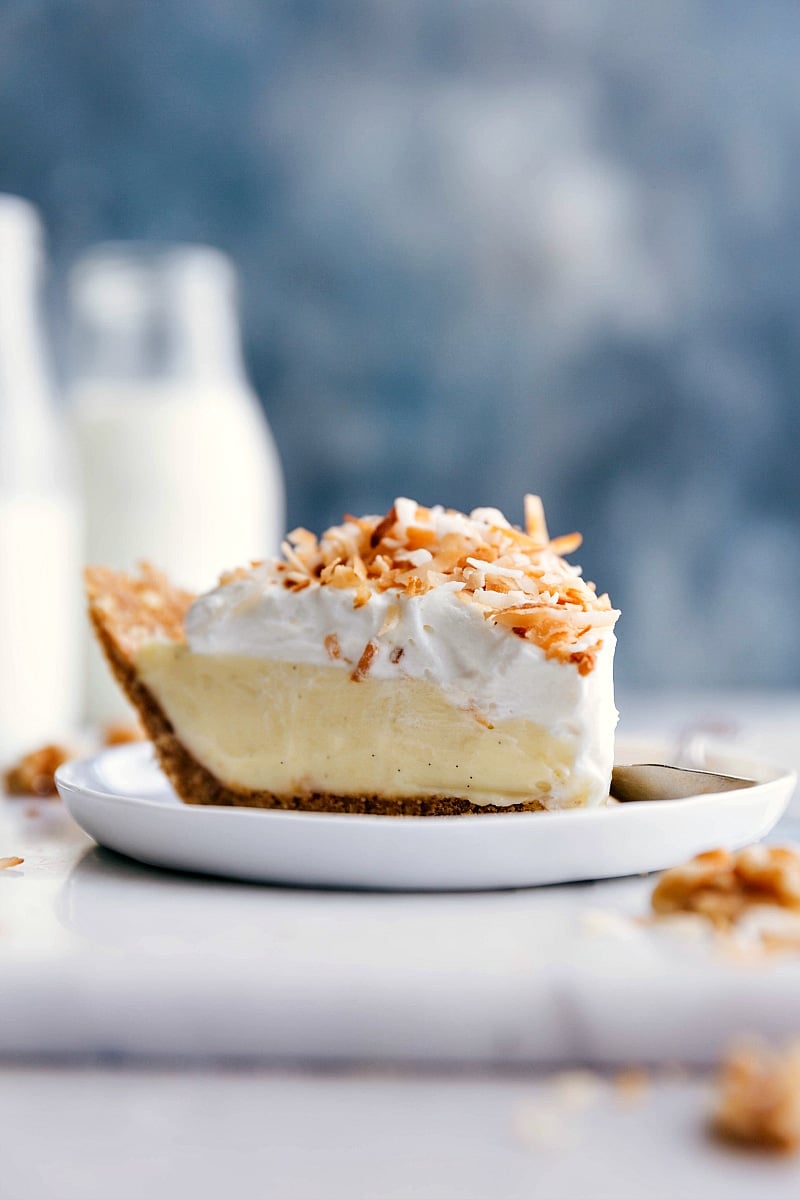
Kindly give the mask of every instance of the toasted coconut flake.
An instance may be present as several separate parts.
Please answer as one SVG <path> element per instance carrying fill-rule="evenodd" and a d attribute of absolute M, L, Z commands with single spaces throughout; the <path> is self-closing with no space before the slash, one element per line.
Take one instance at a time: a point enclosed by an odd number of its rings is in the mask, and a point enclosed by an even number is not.
<path fill-rule="evenodd" d="M 419 596 L 447 583 L 464 603 L 473 604 L 488 620 L 540 646 L 547 655 L 587 673 L 593 668 L 600 642 L 585 645 L 592 632 L 612 627 L 617 617 L 606 594 L 600 596 L 562 556 L 580 545 L 580 535 L 570 534 L 550 541 L 540 497 L 525 497 L 525 531 L 510 526 L 501 512 L 491 508 L 475 509 L 469 517 L 450 509 L 423 507 L 408 498 L 398 498 L 385 516 L 345 518 L 343 524 L 327 530 L 319 540 L 302 527 L 291 532 L 283 546 L 284 559 L 276 565 L 288 590 L 298 591 L 323 585 L 352 591 L 354 609 L 367 604 L 372 595 L 392 591 L 407 597 Z M 388 615 L 378 637 L 392 629 Z M 156 587 L 153 602 L 156 607 L 161 600 Z M 146 612 L 147 597 L 141 596 L 141 609 Z M 236 571 L 226 581 L 241 577 Z"/>
<path fill-rule="evenodd" d="M 23 864 L 25 860 L 21 857 L 15 856 L 9 856 L 0 858 L 0 870 L 13 868 Z"/>
<path fill-rule="evenodd" d="M 524 498 L 524 508 L 525 530 L 529 537 L 539 546 L 547 546 L 550 540 L 545 517 L 543 503 L 540 496 L 527 493 Z"/>
<path fill-rule="evenodd" d="M 353 682 L 359 682 L 365 678 L 369 671 L 372 662 L 378 650 L 378 646 L 374 641 L 370 640 L 365 646 L 357 664 L 350 677 Z"/>
<path fill-rule="evenodd" d="M 484 727 L 490 730 L 494 728 L 493 724 L 486 715 L 481 712 L 473 702 L 470 702 L 467 709 L 477 722 Z"/>
<path fill-rule="evenodd" d="M 384 555 L 377 553 L 369 568 L 371 575 L 379 577 L 383 576 L 392 569 L 392 564 L 390 559 Z"/>
<path fill-rule="evenodd" d="M 499 597 L 506 596 L 514 592 L 519 592 L 505 578 L 496 576 L 491 572 L 487 577 L 487 582 L 491 587 L 491 593 L 492 597 Z"/>
<path fill-rule="evenodd" d="M 566 555 L 574 552 L 582 545 L 583 539 L 581 533 L 575 532 L 570 534 L 561 536 L 552 540 L 549 544 L 550 550 L 554 553 L 560 555 Z"/>
<path fill-rule="evenodd" d="M 502 512 L 495 508 L 491 507 L 481 507 L 473 510 L 470 514 L 471 519 L 477 521 L 501 528 L 506 531 L 512 529 Z"/>
<path fill-rule="evenodd" d="M 795 1041 L 779 1051 L 759 1041 L 752 1040 L 732 1048 L 724 1059 L 718 1085 L 717 1105 L 712 1120 L 712 1129 L 720 1137 L 767 1151 L 783 1153 L 796 1152 L 800 1146 L 800 1041 Z"/>
<path fill-rule="evenodd" d="M 355 609 L 359 608 L 369 602 L 372 594 L 371 590 L 364 581 L 356 590 L 353 603 L 354 610 Z"/>
<path fill-rule="evenodd" d="M 21 759 L 6 770 L 3 776 L 3 784 L 9 794 L 17 796 L 36 796 L 41 798 L 56 797 L 55 771 L 71 757 L 69 749 L 59 744 L 48 744 L 25 754 Z"/>
<path fill-rule="evenodd" d="M 333 570 L 329 582 L 335 587 L 341 589 L 353 588 L 358 589 L 363 582 L 354 568 L 343 563 L 339 563 Z"/>
<path fill-rule="evenodd" d="M 790 846 L 766 846 L 756 843 L 737 852 L 721 849 L 715 849 L 699 854 L 686 863 L 666 871 L 659 880 L 652 894 L 652 908 L 661 916 L 678 912 L 698 913 L 719 928 L 728 928 L 754 906 L 771 905 L 800 913 L 800 851 Z"/>
<path fill-rule="evenodd" d="M 389 511 L 377 524 L 371 534 L 370 539 L 370 543 L 373 548 L 377 547 L 388 533 L 393 529 L 397 522 L 398 518 L 396 505 L 393 505 Z"/>
<path fill-rule="evenodd" d="M 576 665 L 581 676 L 585 676 L 591 673 L 596 666 L 597 654 L 600 648 L 599 642 L 593 646 L 581 651 L 575 651 L 569 654 L 568 661 Z M 554 657 L 562 658 L 561 654 L 556 654 Z"/>
<path fill-rule="evenodd" d="M 406 544 L 409 549 L 413 551 L 423 549 L 428 549 L 438 541 L 435 529 L 416 526 L 409 526 L 406 536 Z"/>
<path fill-rule="evenodd" d="M 338 567 L 342 562 L 341 557 L 337 556 L 327 563 L 321 571 L 319 577 L 320 583 L 324 585 L 332 582 L 334 573 Z"/>
<path fill-rule="evenodd" d="M 491 564 L 491 569 L 488 565 L 491 561 L 490 559 L 480 558 L 476 555 L 467 557 L 466 562 L 484 573 L 493 577 L 508 578 L 518 581 L 522 579 L 524 575 L 524 571 L 517 567 L 511 567 L 503 566 L 495 562 Z"/>
<path fill-rule="evenodd" d="M 324 646 L 329 657 L 333 660 L 339 660 L 342 656 L 341 648 L 337 634 L 335 632 L 328 635 L 324 638 Z"/>
<path fill-rule="evenodd" d="M 219 576 L 218 583 L 220 587 L 225 587 L 232 583 L 245 578 L 249 575 L 250 571 L 247 567 L 240 567 L 222 572 Z M 280 564 L 281 568 L 284 565 Z"/>
<path fill-rule="evenodd" d="M 423 523 L 424 518 L 423 511 L 420 507 L 414 500 L 405 497 L 401 497 L 396 499 L 393 507 L 396 513 L 397 524 L 405 531 L 410 525 Z"/>
<path fill-rule="evenodd" d="M 398 604 L 390 604 L 387 608 L 383 622 L 378 632 L 378 636 L 381 637 L 395 628 L 399 623 L 401 612 L 400 608 Z"/>
<path fill-rule="evenodd" d="M 284 586 L 290 590 L 297 592 L 311 586 L 312 580 L 308 575 L 304 575 L 295 571 L 288 573 L 284 581 Z"/>
<path fill-rule="evenodd" d="M 308 569 L 307 563 L 298 551 L 297 551 L 287 538 L 281 544 L 281 549 L 286 561 L 293 569 L 302 573 L 306 573 Z"/>
<path fill-rule="evenodd" d="M 103 730 L 103 745 L 109 747 L 138 742 L 146 739 L 147 735 L 139 722 L 120 722 L 108 723 Z"/>
<path fill-rule="evenodd" d="M 467 589 L 473 592 L 483 592 L 486 581 L 486 574 L 478 567 L 470 566 L 463 569 L 462 573 L 462 577 Z"/>
<path fill-rule="evenodd" d="M 287 534 L 287 541 L 299 550 L 304 549 L 312 553 L 316 550 L 317 544 L 316 536 L 310 531 L 302 527 L 298 527 Z"/>
<path fill-rule="evenodd" d="M 614 1077 L 613 1082 L 619 1102 L 627 1107 L 640 1103 L 645 1097 L 651 1084 L 651 1079 L 646 1069 L 639 1067 L 628 1067 L 618 1072 Z"/>

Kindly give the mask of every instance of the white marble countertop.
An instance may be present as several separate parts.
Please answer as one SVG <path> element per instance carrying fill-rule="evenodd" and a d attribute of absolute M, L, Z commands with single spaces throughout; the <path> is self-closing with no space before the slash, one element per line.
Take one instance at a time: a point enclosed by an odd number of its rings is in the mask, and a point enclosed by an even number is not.
<path fill-rule="evenodd" d="M 479 893 L 373 893 L 258 886 L 156 870 L 97 847 L 73 822 L 59 801 L 7 799 L 0 804 L 0 853 L 24 857 L 23 866 L 0 873 L 0 1053 L 242 1059 L 249 1062 L 366 1060 L 519 1065 L 564 1062 L 684 1061 L 707 1064 L 745 1020 L 772 1037 L 791 1034 L 794 1016 L 784 997 L 800 985 L 800 960 L 780 961 L 757 973 L 635 926 L 630 919 L 647 914 L 652 880 L 640 877 L 554 887 Z M 670 738 L 691 725 L 731 735 L 735 713 L 739 748 L 784 760 L 794 751 L 790 721 L 800 722 L 800 698 L 759 698 L 692 701 L 630 701 L 626 732 L 655 731 Z M 792 808 L 774 836 L 790 836 L 797 814 Z M 638 998 L 633 1021 L 620 1005 Z"/>
<path fill-rule="evenodd" d="M 517 892 L 444 895 L 382 895 L 256 887 L 154 871 L 94 847 L 55 801 L 0 800 L 0 854 L 21 854 L 26 864 L 0 873 L 0 1118 L 13 1146 L 10 1196 L 152 1195 L 166 1143 L 190 1157 L 193 1195 L 211 1195 L 231 1146 L 252 1137 L 254 1178 L 281 1178 L 280 1197 L 529 1196 L 535 1180 L 549 1179 L 547 1196 L 581 1196 L 586 1155 L 612 1163 L 626 1144 L 625 1170 L 616 1162 L 615 1197 L 639 1195 L 649 1158 L 630 1149 L 640 1138 L 651 1139 L 651 1157 L 678 1155 L 650 1195 L 752 1195 L 753 1180 L 775 1189 L 758 1195 L 795 1195 L 799 1176 L 788 1165 L 752 1167 L 706 1144 L 701 1131 L 701 1082 L 659 1082 L 637 1116 L 600 1104 L 597 1120 L 581 1120 L 579 1141 L 587 1155 L 522 1144 L 512 1128 L 515 1106 L 548 1094 L 548 1081 L 524 1073 L 565 1063 L 713 1062 L 732 1033 L 757 1028 L 777 1037 L 796 1032 L 800 961 L 782 962 L 763 972 L 715 962 L 691 945 L 656 945 L 624 920 L 646 910 L 652 880 L 642 878 Z M 789 766 L 800 767 L 800 693 L 621 698 L 623 732 L 680 738 L 689 728 Z M 27 1188 L 21 1181 L 34 1157 L 30 1116 L 59 1106 L 62 1094 L 68 1111 L 47 1122 L 48 1160 L 63 1182 L 54 1189 L 41 1160 Z M 95 1129 L 103 1136 L 93 1184 L 77 1151 Z M 114 1166 L 133 1154 L 129 1191 L 108 1188 Z M 796 800 L 781 833 L 785 839 L 800 831 Z M 123 1148 L 143 1124 L 152 1149 Z M 415 1064 L 423 1073 L 388 1074 L 391 1063 Z M 598 936 L 596 915 L 622 918 Z M 342 1073 L 353 1062 L 371 1064 L 372 1074 Z M 312 1162 L 304 1153 L 310 1136 L 320 1147 Z M 233 1060 L 247 1068 L 233 1073 L 219 1064 Z M 280 1062 L 293 1064 L 293 1074 L 275 1074 Z M 699 1186 L 705 1174 L 716 1181 L 717 1190 Z M 674 981 L 664 993 L 664 963 Z M 687 1146 L 696 1172 L 686 1175 Z M 483 1073 L 450 1076 L 451 1068 Z"/>
<path fill-rule="evenodd" d="M 162 1200 L 216 1200 L 226 1194 L 292 1200 L 643 1200 L 795 1200 L 800 1190 L 800 1160 L 750 1154 L 719 1144 L 708 1136 L 709 1086 L 703 1078 L 654 1080 L 642 1095 L 629 1101 L 612 1085 L 601 1083 L 592 1102 L 583 1107 L 569 1102 L 570 1091 L 557 1077 L 427 1073 L 246 1071 L 16 1068 L 0 1068 L 0 1127 L 4 1131 L 0 1194 L 7 1200 Z"/>

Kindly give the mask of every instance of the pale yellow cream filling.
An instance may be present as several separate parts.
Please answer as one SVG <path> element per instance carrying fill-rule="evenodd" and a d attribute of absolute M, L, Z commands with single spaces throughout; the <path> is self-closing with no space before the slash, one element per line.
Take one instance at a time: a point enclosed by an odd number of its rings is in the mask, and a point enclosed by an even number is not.
<path fill-rule="evenodd" d="M 297 664 L 240 656 L 195 654 L 187 647 L 153 642 L 140 650 L 136 661 L 140 677 L 160 703 L 185 747 L 218 779 L 229 786 L 292 795 L 322 792 L 344 795 L 420 796 L 442 795 L 466 798 L 474 803 L 513 804 L 535 798 L 558 808 L 585 804 L 597 781 L 575 771 L 577 738 L 557 735 L 521 718 L 505 721 L 488 728 L 479 714 L 453 705 L 438 687 L 419 679 L 384 680 L 370 677 L 353 682 L 347 669 Z"/>

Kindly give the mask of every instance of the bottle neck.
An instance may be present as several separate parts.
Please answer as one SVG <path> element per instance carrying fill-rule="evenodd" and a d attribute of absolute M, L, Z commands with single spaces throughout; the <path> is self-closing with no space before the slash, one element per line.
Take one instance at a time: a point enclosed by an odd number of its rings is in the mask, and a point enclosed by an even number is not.
<path fill-rule="evenodd" d="M 73 379 L 75 384 L 139 390 L 143 395 L 178 388 L 207 395 L 243 387 L 245 377 L 240 344 L 233 268 L 219 252 L 200 247 L 175 247 L 166 251 L 114 245 L 91 252 L 74 270 L 71 285 L 74 362 Z"/>
<path fill-rule="evenodd" d="M 179 377 L 189 384 L 211 389 L 245 383 L 245 374 L 240 341 L 237 310 L 234 296 L 215 279 L 182 280 L 179 276 L 175 281 L 173 304 L 175 319 L 174 366 Z"/>

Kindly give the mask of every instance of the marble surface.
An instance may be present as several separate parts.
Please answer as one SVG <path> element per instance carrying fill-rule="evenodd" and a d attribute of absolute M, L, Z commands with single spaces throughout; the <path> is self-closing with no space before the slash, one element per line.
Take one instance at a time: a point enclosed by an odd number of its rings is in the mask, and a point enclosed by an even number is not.
<path fill-rule="evenodd" d="M 579 1200 L 675 1200 L 795 1200 L 800 1186 L 800 1160 L 744 1153 L 713 1141 L 706 1128 L 713 1096 L 705 1078 L 653 1078 L 631 1097 L 606 1080 L 570 1081 L 558 1076 L 491 1077 L 473 1074 L 330 1073 L 241 1071 L 193 1072 L 27 1069 L 0 1067 L 0 1123 L 5 1133 L 0 1194 L 15 1200 L 132 1200 L 182 1196 L 211 1200 L 232 1192 L 300 1200 Z"/>
<path fill-rule="evenodd" d="M 702 1047 L 709 1030 L 696 1020 L 714 970 L 688 946 L 671 948 L 678 971 L 671 1018 L 647 1010 L 646 997 L 630 985 L 609 992 L 608 942 L 585 929 L 586 914 L 639 913 L 647 903 L 650 879 L 485 895 L 387 896 L 247 887 L 147 870 L 93 847 L 56 802 L 0 801 L 0 854 L 24 853 L 25 867 L 0 873 L 0 1126 L 4 1130 L 0 1196 L 15 1200 L 135 1200 L 183 1195 L 211 1200 L 232 1187 L 291 1200 L 557 1200 L 610 1199 L 794 1200 L 800 1184 L 800 1161 L 738 1152 L 708 1137 L 711 1085 L 706 1074 L 677 1072 L 666 1060 L 717 1056 L 727 1026 L 753 1027 L 764 1014 L 764 997 L 745 994 L 764 974 L 738 967 L 721 1009 L 722 1029 Z M 626 734 L 670 734 L 678 743 L 725 734 L 749 752 L 799 766 L 800 695 L 629 696 L 621 704 Z M 558 1015 L 571 1034 L 571 1064 L 583 1069 L 593 1058 L 635 1063 L 658 1029 L 662 1062 L 632 1096 L 598 1074 L 566 1087 L 559 1068 Z M 582 964 L 596 1002 L 576 1009 L 561 990 L 544 1006 L 536 990 L 543 954 L 562 962 L 583 921 Z M 768 975 L 774 1029 L 796 1033 L 797 966 Z M 646 986 L 648 951 L 622 920 L 620 949 Z M 797 800 L 784 825 L 788 837 L 800 833 Z M 615 1038 L 598 1043 L 611 1011 L 617 1013 Z M 374 1061 L 399 1056 L 408 1060 L 402 1070 Z"/>
<path fill-rule="evenodd" d="M 789 1002 L 800 986 L 800 961 L 784 957 L 757 971 L 709 952 L 705 944 L 640 928 L 631 919 L 647 913 L 652 879 L 638 878 L 538 889 L 472 894 L 381 894 L 253 886 L 153 870 L 99 848 L 71 822 L 59 801 L 6 800 L 0 804 L 0 853 L 24 856 L 23 866 L 0 873 L 0 1055 L 74 1055 L 262 1061 L 363 1061 L 540 1065 L 563 1062 L 714 1061 L 726 1041 L 744 1027 L 783 1037 L 795 1031 L 794 1006 Z M 734 734 L 740 746 L 781 760 L 797 756 L 791 731 L 800 725 L 800 697 L 640 698 L 623 706 L 626 733 L 657 732 L 682 740 Z M 791 809 L 775 836 L 782 841 L 797 832 L 797 813 Z"/>

